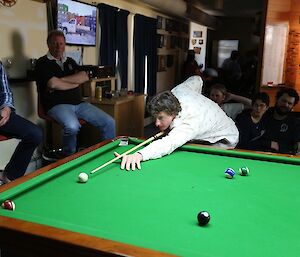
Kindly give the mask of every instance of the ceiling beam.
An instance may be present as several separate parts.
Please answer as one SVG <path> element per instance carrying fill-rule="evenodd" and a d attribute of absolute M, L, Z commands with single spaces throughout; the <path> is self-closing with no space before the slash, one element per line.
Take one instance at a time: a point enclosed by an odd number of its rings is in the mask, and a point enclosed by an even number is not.
<path fill-rule="evenodd" d="M 208 14 L 197 8 L 197 1 L 191 0 L 187 0 L 187 17 L 197 23 L 199 23 L 202 25 L 206 26 L 211 29 L 215 29 L 217 28 L 218 20 L 217 18 Z"/>

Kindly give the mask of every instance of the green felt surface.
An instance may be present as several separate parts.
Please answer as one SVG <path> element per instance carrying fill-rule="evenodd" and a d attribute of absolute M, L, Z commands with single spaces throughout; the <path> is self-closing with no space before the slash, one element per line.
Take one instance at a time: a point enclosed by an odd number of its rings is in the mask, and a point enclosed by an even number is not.
<path fill-rule="evenodd" d="M 124 152 L 140 141 L 134 140 L 130 145 L 120 147 L 116 141 L 50 171 L 2 193 L 0 197 L 1 202 L 7 199 L 13 199 L 17 209 L 13 212 L 1 209 L 0 215 L 7 216 L 126 243 L 182 256 L 205 256 L 218 257 L 239 256 L 248 257 L 261 256 L 266 257 L 299 256 L 300 252 L 299 236 L 300 222 L 300 170 L 299 161 L 290 158 L 208 149 L 204 150 L 196 147 L 185 147 L 163 158 L 142 163 L 142 171 L 129 172 L 120 170 L 119 161 L 90 176 L 88 182 L 83 184 L 77 182 L 77 177 L 80 172 L 88 172 L 113 158 L 113 151 Z M 197 226 L 197 213 L 202 210 L 209 211 L 212 220 L 206 227 Z M 233 179 L 226 179 L 223 172 L 229 167 L 233 168 L 237 173 Z M 243 177 L 238 174 L 238 167 L 249 166 L 250 175 Z"/>

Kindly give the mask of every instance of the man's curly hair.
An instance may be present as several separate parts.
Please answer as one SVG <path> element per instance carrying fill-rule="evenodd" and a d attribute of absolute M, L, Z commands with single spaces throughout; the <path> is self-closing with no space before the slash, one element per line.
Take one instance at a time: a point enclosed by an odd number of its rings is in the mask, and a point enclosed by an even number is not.
<path fill-rule="evenodd" d="M 286 94 L 290 97 L 294 97 L 295 98 L 294 105 L 295 107 L 299 101 L 299 96 L 296 90 L 292 88 L 282 87 L 284 88 L 282 88 L 277 92 L 276 96 L 276 100 L 277 100 L 282 96 L 285 94 Z"/>
<path fill-rule="evenodd" d="M 155 96 L 148 102 L 147 107 L 148 112 L 154 117 L 158 115 L 160 112 L 164 112 L 169 115 L 173 115 L 175 116 L 181 111 L 181 107 L 179 102 L 177 98 L 170 92 L 172 91 L 163 91 Z"/>

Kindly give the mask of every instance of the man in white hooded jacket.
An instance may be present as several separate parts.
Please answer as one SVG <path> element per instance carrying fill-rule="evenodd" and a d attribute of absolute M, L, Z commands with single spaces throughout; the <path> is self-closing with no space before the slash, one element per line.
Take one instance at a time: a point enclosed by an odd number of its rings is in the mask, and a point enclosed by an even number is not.
<path fill-rule="evenodd" d="M 140 161 L 145 161 L 162 157 L 171 153 L 179 147 L 192 140 L 199 140 L 208 144 L 224 148 L 234 148 L 238 142 L 239 132 L 234 123 L 217 104 L 201 94 L 203 82 L 199 76 L 192 76 L 185 81 L 174 88 L 170 91 L 165 91 L 154 96 L 147 106 L 151 114 L 155 119 L 155 125 L 162 131 L 170 130 L 166 136 L 153 142 L 144 148 L 133 154 L 123 156 L 121 164 L 121 169 L 132 170 L 136 168 L 141 169 Z"/>

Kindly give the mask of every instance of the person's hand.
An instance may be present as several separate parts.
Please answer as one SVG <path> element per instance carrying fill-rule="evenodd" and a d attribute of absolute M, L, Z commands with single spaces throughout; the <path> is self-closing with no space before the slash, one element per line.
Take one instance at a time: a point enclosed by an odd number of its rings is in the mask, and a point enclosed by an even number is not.
<path fill-rule="evenodd" d="M 0 120 L 0 127 L 4 125 L 9 121 L 10 117 L 11 111 L 10 107 L 7 107 L 7 106 L 3 108 L 0 112 L 2 118 Z"/>
<path fill-rule="evenodd" d="M 88 81 L 89 79 L 89 77 L 88 72 L 84 71 L 79 71 L 78 74 L 81 78 L 83 81 Z"/>
<path fill-rule="evenodd" d="M 224 102 L 228 102 L 228 101 L 232 100 L 233 96 L 233 94 L 229 92 L 226 92 L 226 93 L 225 97 Z"/>
<path fill-rule="evenodd" d="M 137 153 L 132 154 L 128 155 L 124 155 L 122 158 L 121 165 L 121 169 L 127 168 L 126 169 L 127 171 L 132 170 L 134 171 L 136 168 L 141 169 L 141 165 L 140 162 L 141 162 L 143 158 L 141 154 L 137 152 Z M 116 152 L 114 153 L 116 157 L 120 156 L 121 155 Z"/>
<path fill-rule="evenodd" d="M 277 151 L 279 151 L 279 146 L 278 142 L 272 141 L 271 142 L 271 149 L 273 149 Z"/>

